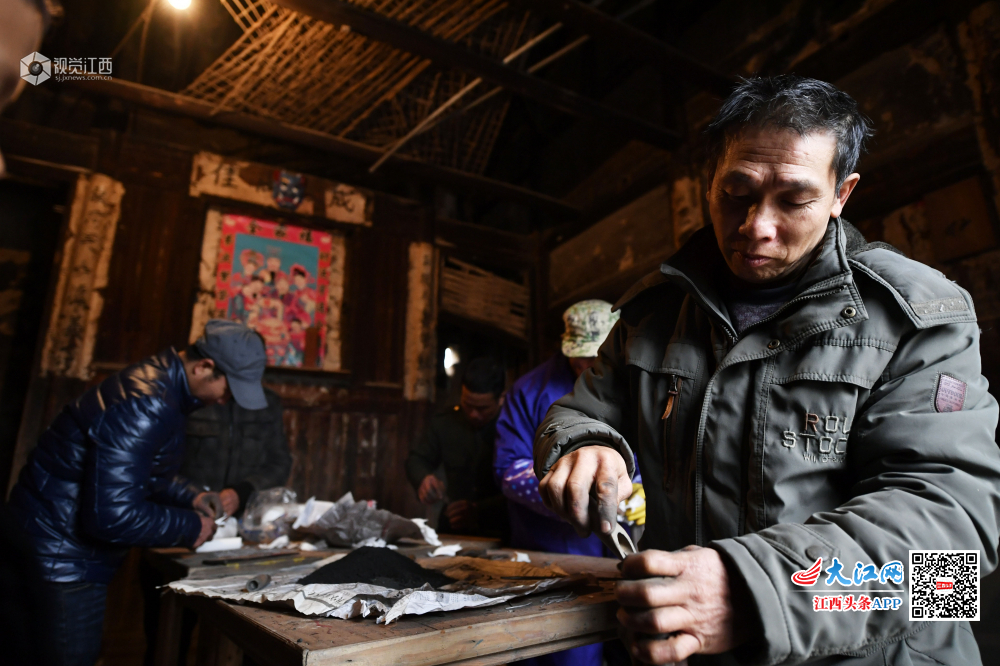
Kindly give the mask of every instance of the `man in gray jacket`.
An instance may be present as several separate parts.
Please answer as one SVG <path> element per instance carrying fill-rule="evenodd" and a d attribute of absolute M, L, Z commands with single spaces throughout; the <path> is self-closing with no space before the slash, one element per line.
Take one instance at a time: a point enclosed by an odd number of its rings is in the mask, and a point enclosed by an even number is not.
<path fill-rule="evenodd" d="M 698 663 L 971 664 L 981 661 L 968 621 L 925 622 L 929 610 L 909 604 L 910 549 L 971 549 L 984 576 L 997 566 L 1000 454 L 994 441 L 999 409 L 981 374 L 978 326 L 970 295 L 936 271 L 877 243 L 871 245 L 839 215 L 860 176 L 853 171 L 869 129 L 854 100 L 828 83 L 792 76 L 745 80 L 727 99 L 709 129 L 712 174 L 708 196 L 712 223 L 620 300 L 621 319 L 601 349 L 597 364 L 577 381 L 574 392 L 554 404 L 536 434 L 535 463 L 543 500 L 582 533 L 610 531 L 618 502 L 628 496 L 635 451 L 647 493 L 647 525 L 641 554 L 626 559 L 616 593 L 630 651 L 644 663 L 670 663 L 700 654 Z M 852 607 L 825 613 L 834 596 Z"/>
<path fill-rule="evenodd" d="M 266 407 L 258 410 L 245 409 L 234 401 L 223 405 L 209 405 L 192 413 L 188 419 L 186 429 L 186 450 L 180 473 L 197 485 L 218 492 L 228 515 L 241 514 L 252 492 L 285 485 L 293 464 L 284 429 L 281 398 L 272 390 L 264 388 Z"/>

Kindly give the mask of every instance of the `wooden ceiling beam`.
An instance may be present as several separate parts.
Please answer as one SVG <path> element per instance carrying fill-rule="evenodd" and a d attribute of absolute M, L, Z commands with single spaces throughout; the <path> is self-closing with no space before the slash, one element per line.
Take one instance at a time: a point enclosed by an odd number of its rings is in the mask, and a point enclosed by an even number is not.
<path fill-rule="evenodd" d="M 829 43 L 822 44 L 815 52 L 789 67 L 789 72 L 833 82 L 850 73 L 881 55 L 909 43 L 950 20 L 966 15 L 981 0 L 950 0 L 946 3 L 939 0 L 895 0 L 879 9 Z"/>
<path fill-rule="evenodd" d="M 263 118 L 240 112 L 222 111 L 217 113 L 214 106 L 205 102 L 155 88 L 118 79 L 100 80 L 95 79 L 68 81 L 64 84 L 93 93 L 121 99 L 154 109 L 249 132 L 258 135 L 336 154 L 369 165 L 381 155 L 381 151 L 368 145 L 302 127 Z M 395 155 L 385 163 L 387 168 L 430 183 L 446 185 L 459 191 L 480 194 L 520 203 L 533 209 L 544 210 L 558 216 L 574 218 L 582 214 L 579 209 L 560 199 L 509 183 L 446 167 L 431 164 L 405 156 Z"/>
<path fill-rule="evenodd" d="M 736 80 L 716 70 L 643 31 L 638 29 L 578 0 L 517 0 L 526 8 L 540 12 L 576 31 L 589 35 L 596 40 L 601 41 L 618 51 L 631 52 L 665 72 L 700 90 L 707 90 L 724 98 L 731 92 Z"/>
<path fill-rule="evenodd" d="M 437 38 L 423 31 L 342 0 L 273 0 L 276 4 L 334 25 L 347 25 L 353 31 L 430 61 L 439 66 L 460 69 L 498 85 L 512 92 L 578 117 L 599 121 L 610 130 L 626 137 L 639 140 L 660 148 L 669 150 L 677 147 L 682 139 L 677 132 L 620 111 L 539 78 L 523 73 L 512 67 L 470 51 L 460 45 Z"/>

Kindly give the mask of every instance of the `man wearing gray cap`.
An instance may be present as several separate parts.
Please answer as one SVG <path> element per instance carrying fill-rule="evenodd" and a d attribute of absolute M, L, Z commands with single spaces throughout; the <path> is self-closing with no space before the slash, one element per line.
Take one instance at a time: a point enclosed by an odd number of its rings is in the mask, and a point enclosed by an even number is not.
<path fill-rule="evenodd" d="M 18 526 L 27 534 L 48 588 L 60 664 L 92 664 L 99 654 L 107 586 L 130 546 L 200 546 L 215 532 L 215 519 L 224 513 L 220 495 L 201 491 L 177 473 L 182 460 L 186 415 L 205 404 L 223 404 L 231 397 L 248 410 L 267 406 L 261 383 L 267 356 L 260 336 L 240 323 L 211 319 L 202 337 L 181 353 L 171 348 L 114 374 L 66 406 L 40 438 L 10 495 L 10 506 Z"/>

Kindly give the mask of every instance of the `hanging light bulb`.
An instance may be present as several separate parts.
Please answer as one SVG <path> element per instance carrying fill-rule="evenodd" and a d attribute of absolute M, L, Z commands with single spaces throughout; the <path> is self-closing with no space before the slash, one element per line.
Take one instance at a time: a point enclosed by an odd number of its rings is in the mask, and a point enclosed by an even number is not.
<path fill-rule="evenodd" d="M 446 375 L 449 377 L 453 377 L 456 371 L 456 367 L 460 361 L 460 358 L 457 350 L 451 347 L 447 347 L 444 353 L 443 363 Z"/>
<path fill-rule="evenodd" d="M 191 4 L 191 0 L 168 0 L 170 5 L 177 9 L 182 10 L 189 8 Z"/>

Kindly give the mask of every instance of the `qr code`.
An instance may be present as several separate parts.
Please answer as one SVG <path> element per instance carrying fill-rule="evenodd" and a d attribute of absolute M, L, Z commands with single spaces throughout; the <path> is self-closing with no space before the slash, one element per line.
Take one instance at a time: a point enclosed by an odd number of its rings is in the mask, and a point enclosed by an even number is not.
<path fill-rule="evenodd" d="M 980 610 L 980 553 L 976 550 L 922 550 L 910 552 L 909 599 L 910 621 L 956 621 L 961 620 L 978 621 Z"/>

